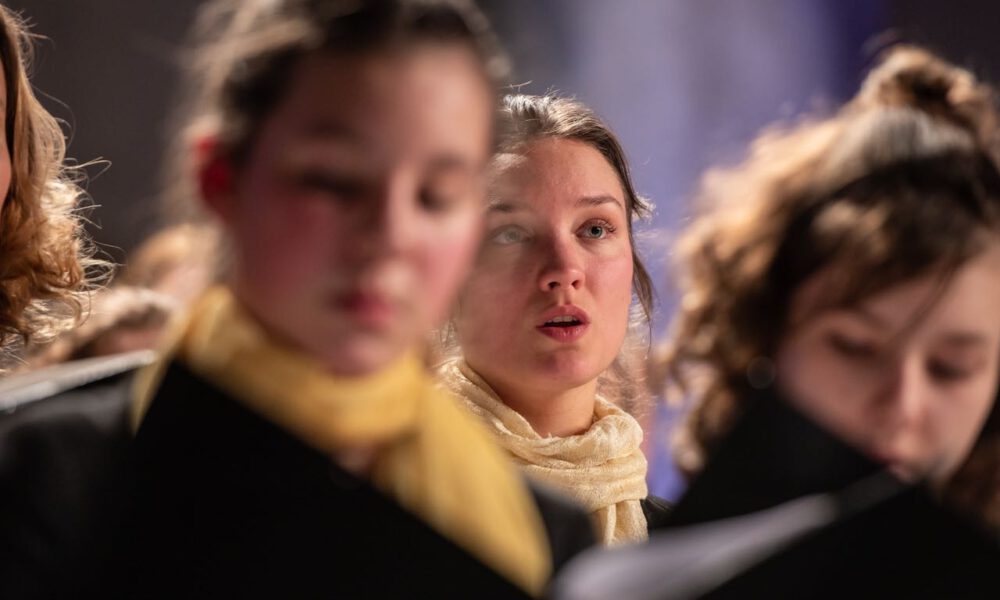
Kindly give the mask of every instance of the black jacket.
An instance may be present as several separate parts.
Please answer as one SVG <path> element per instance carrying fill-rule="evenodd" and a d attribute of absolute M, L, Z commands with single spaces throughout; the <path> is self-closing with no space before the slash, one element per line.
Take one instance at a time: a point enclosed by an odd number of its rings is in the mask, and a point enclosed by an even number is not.
<path fill-rule="evenodd" d="M 373 487 L 241 405 L 176 362 L 171 365 L 138 433 L 132 436 L 127 418 L 134 368 L 89 381 L 43 399 L 4 403 L 7 412 L 0 420 L 0 598 L 87 596 L 184 598 L 197 597 L 445 597 L 518 598 L 523 593 Z M 558 567 L 593 541 L 587 514 L 546 491 L 532 489 L 549 533 L 554 563 Z"/>
<path fill-rule="evenodd" d="M 659 600 L 690 598 L 734 599 L 753 598 L 845 598 L 1000 599 L 1000 541 L 937 501 L 922 487 L 906 485 L 781 400 L 763 395 L 759 400 L 747 399 L 748 410 L 710 457 L 707 465 L 647 545 L 580 557 L 565 570 L 553 596 L 561 600 L 620 598 Z"/>
<path fill-rule="evenodd" d="M 668 522 L 673 508 L 672 504 L 666 500 L 657 496 L 650 495 L 640 501 L 641 506 L 647 523 L 647 530 L 651 533 Z"/>

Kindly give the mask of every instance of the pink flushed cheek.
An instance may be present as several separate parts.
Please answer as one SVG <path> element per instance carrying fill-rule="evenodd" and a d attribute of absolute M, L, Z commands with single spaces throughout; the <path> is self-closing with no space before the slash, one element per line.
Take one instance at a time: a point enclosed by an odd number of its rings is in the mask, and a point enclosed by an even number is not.
<path fill-rule="evenodd" d="M 274 287 L 292 286 L 283 292 L 294 293 L 295 288 L 320 283 L 328 278 L 328 272 L 336 263 L 336 246 L 344 244 L 337 226 L 323 211 L 301 207 L 264 205 L 254 219 L 242 226 L 240 245 L 246 258 L 243 270 L 261 285 Z M 284 293 L 280 290 L 265 290 L 269 293 Z"/>
<path fill-rule="evenodd" d="M 427 250 L 420 256 L 417 276 L 414 277 L 412 293 L 409 297 L 409 302 L 413 303 L 415 312 L 426 316 L 427 320 L 432 322 L 425 325 L 436 325 L 444 320 L 450 311 L 460 287 L 468 275 L 473 257 L 474 240 L 466 236 L 448 243 L 425 243 Z"/>

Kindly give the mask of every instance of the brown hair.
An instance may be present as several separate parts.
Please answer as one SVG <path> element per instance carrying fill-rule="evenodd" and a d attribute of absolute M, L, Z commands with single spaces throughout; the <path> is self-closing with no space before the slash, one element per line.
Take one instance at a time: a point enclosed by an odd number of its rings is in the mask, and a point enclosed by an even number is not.
<path fill-rule="evenodd" d="M 65 140 L 57 122 L 36 99 L 27 77 L 27 67 L 32 57 L 31 38 L 20 16 L 0 5 L 0 51 L 6 86 L 6 119 L 5 138 L 11 161 L 10 185 L 0 211 L 0 352 L 12 341 L 26 343 L 32 339 L 49 337 L 78 321 L 85 310 L 89 292 L 108 272 L 107 263 L 93 258 L 93 249 L 85 234 L 78 204 L 82 192 L 64 168 Z"/>
<path fill-rule="evenodd" d="M 287 89 L 292 66 L 302 57 L 315 52 L 365 53 L 426 43 L 452 43 L 466 46 L 478 57 L 485 78 L 495 90 L 508 77 L 509 65 L 484 15 L 468 0 L 215 0 L 202 7 L 194 29 L 191 88 L 178 122 L 181 133 L 172 152 L 176 162 L 168 167 L 166 198 L 168 209 L 185 211 L 173 216 L 191 217 L 196 164 L 191 151 L 199 139 L 210 136 L 218 140 L 218 153 L 238 164 L 244 159 L 264 118 L 274 109 Z"/>
<path fill-rule="evenodd" d="M 633 412 L 641 406 L 648 393 L 643 380 L 642 366 L 645 362 L 646 348 L 645 341 L 653 303 L 653 287 L 651 279 L 636 248 L 633 222 L 648 217 L 651 211 L 650 203 L 636 192 L 624 149 L 614 133 L 590 108 L 575 100 L 550 94 L 545 96 L 513 94 L 504 97 L 500 108 L 498 149 L 496 157 L 523 152 L 525 146 L 542 139 L 551 138 L 575 140 L 589 145 L 598 150 L 618 175 L 624 194 L 627 227 L 633 259 L 633 290 L 642 312 L 634 317 L 629 338 L 617 359 L 599 381 L 599 394 Z M 446 353 L 458 344 L 451 332 L 446 332 L 444 343 Z"/>
<path fill-rule="evenodd" d="M 837 297 L 825 298 L 823 308 L 851 305 L 879 291 L 924 274 L 939 273 L 943 284 L 957 268 L 1000 238 L 1000 177 L 996 165 L 997 119 L 992 91 L 968 73 L 918 48 L 900 47 L 890 50 L 865 81 L 857 96 L 832 117 L 766 132 L 753 143 L 748 159 L 734 168 L 709 171 L 703 182 L 700 198 L 703 210 L 679 239 L 676 251 L 680 269 L 681 304 L 661 365 L 681 392 L 696 395 L 696 402 L 676 440 L 676 462 L 689 475 L 701 468 L 704 458 L 739 413 L 741 400 L 753 396 L 754 386 L 768 384 L 769 359 L 787 328 L 791 297 L 809 277 L 826 268 L 836 280 Z M 980 446 L 1000 433 L 993 417 L 982 434 Z"/>

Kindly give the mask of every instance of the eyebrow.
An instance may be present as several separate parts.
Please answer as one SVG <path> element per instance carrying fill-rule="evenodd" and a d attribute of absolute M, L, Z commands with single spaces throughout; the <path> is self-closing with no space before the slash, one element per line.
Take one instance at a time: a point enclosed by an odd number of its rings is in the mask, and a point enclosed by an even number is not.
<path fill-rule="evenodd" d="M 347 125 L 330 120 L 322 119 L 304 122 L 299 128 L 298 134 L 303 138 L 309 141 L 341 140 L 354 141 L 359 139 L 359 133 Z"/>
<path fill-rule="evenodd" d="M 597 206 L 609 203 L 617 204 L 622 210 L 626 209 L 620 200 L 613 196 L 604 194 L 606 195 L 587 196 L 580 198 L 577 202 L 577 206 Z"/>
<path fill-rule="evenodd" d="M 955 332 L 942 336 L 942 342 L 949 346 L 966 347 L 985 345 L 987 341 L 986 336 L 978 333 L 970 332 Z"/>
<path fill-rule="evenodd" d="M 577 200 L 576 204 L 578 207 L 585 206 L 598 206 L 611 203 L 616 204 L 625 211 L 624 206 L 620 200 L 610 195 L 597 195 L 595 196 L 584 196 Z M 524 203 L 516 202 L 497 201 L 489 203 L 488 211 L 506 214 L 527 210 L 527 208 Z"/>
<path fill-rule="evenodd" d="M 884 319 L 875 313 L 862 306 L 853 306 L 848 308 L 846 312 L 860 318 L 870 324 L 878 328 L 883 329 L 889 328 L 889 323 Z"/>
<path fill-rule="evenodd" d="M 490 202 L 487 208 L 487 212 L 493 212 L 507 214 L 526 210 L 526 207 L 521 204 L 499 201 Z"/>
<path fill-rule="evenodd" d="M 971 347 L 987 344 L 987 337 L 981 333 L 960 331 L 948 333 L 940 337 L 940 341 L 949 346 L 960 347 Z M 854 307 L 849 311 L 874 326 L 884 330 L 889 328 L 889 323 L 885 320 L 873 312 L 862 307 Z"/>

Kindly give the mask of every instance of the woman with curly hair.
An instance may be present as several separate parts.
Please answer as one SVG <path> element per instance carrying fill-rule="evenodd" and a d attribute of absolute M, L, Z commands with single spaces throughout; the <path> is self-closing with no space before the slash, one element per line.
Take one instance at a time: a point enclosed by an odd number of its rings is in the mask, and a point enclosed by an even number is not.
<path fill-rule="evenodd" d="M 813 597 L 996 598 L 1000 590 L 996 569 L 1000 546 L 981 521 L 997 523 L 1000 416 L 996 404 L 1000 366 L 1000 173 L 997 166 L 998 122 L 993 93 L 968 73 L 920 49 L 899 46 L 870 73 L 857 96 L 833 116 L 764 133 L 741 165 L 710 172 L 703 183 L 701 211 L 679 239 L 681 306 L 662 367 L 695 403 L 676 446 L 676 459 L 693 480 L 664 531 L 652 535 L 650 544 L 576 562 L 556 586 L 559 599 Z M 956 504 L 978 516 L 980 523 L 955 508 Z"/>
<path fill-rule="evenodd" d="M 3 71 L 0 94 L 3 103 L 4 135 L 0 156 L 0 367 L 13 345 L 23 344 L 32 339 L 51 337 L 79 320 L 86 310 L 93 276 L 103 270 L 103 262 L 91 258 L 93 251 L 86 237 L 78 210 L 81 191 L 64 168 L 65 140 L 58 123 L 37 100 L 28 81 L 27 70 L 32 54 L 30 34 L 21 18 L 6 7 L 0 6 L 0 61 Z"/>
<path fill-rule="evenodd" d="M 675 383 L 697 400 L 676 442 L 676 461 L 687 474 L 696 475 L 758 389 L 773 385 L 794 407 L 903 479 L 928 481 L 934 488 L 997 526 L 1000 415 L 995 407 L 1000 366 L 1000 176 L 997 169 L 998 122 L 994 93 L 969 73 L 915 47 L 894 48 L 867 79 L 858 95 L 834 116 L 761 135 L 744 164 L 708 173 L 702 194 L 702 210 L 679 241 L 681 307 L 664 362 Z"/>

